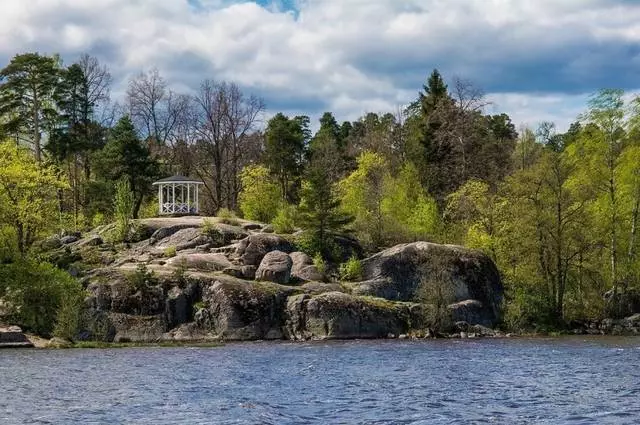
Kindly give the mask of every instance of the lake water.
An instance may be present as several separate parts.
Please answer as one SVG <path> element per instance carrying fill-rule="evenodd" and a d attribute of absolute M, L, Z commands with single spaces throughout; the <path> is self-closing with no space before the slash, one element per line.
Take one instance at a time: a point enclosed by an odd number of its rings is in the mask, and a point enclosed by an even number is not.
<path fill-rule="evenodd" d="M 215 348 L 144 348 L 93 350 L 0 350 L 0 424 L 395 424 L 640 424 L 640 338 L 564 338 L 560 339 L 453 340 L 431 341 L 368 341 L 297 343 L 256 343 L 232 344 Z"/>

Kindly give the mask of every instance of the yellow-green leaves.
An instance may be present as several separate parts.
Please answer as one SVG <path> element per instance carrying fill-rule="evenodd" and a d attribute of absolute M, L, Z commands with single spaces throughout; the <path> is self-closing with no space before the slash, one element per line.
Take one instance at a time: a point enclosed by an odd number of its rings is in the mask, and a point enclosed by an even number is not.
<path fill-rule="evenodd" d="M 242 187 L 239 197 L 240 207 L 245 219 L 259 221 L 268 223 L 272 221 L 275 216 L 282 201 L 282 193 L 279 185 L 273 179 L 268 168 L 260 165 L 249 165 L 243 169 L 240 176 Z"/>
<path fill-rule="evenodd" d="M 46 165 L 39 165 L 29 150 L 18 147 L 14 143 L 0 142 L 0 224 L 15 229 L 18 251 L 25 253 L 38 236 L 48 230 L 53 230 L 57 215 L 56 208 L 56 195 L 58 190 L 66 187 L 65 183 L 58 177 L 53 167 Z"/>

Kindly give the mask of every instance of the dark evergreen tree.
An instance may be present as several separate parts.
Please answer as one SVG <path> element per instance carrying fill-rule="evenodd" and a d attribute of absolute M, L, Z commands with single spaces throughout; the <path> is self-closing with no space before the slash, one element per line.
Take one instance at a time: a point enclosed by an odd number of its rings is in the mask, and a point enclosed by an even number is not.
<path fill-rule="evenodd" d="M 273 174 L 275 174 L 280 184 L 282 193 L 285 200 L 292 201 L 296 199 L 295 189 L 299 186 L 297 183 L 301 173 L 303 164 L 302 161 L 305 145 L 305 135 L 299 121 L 295 119 L 290 119 L 281 113 L 277 113 L 273 118 L 269 120 L 265 133 L 265 162 Z"/>
<path fill-rule="evenodd" d="M 126 116 L 119 120 L 115 127 L 111 130 L 107 144 L 95 157 L 95 164 L 96 172 L 101 179 L 113 182 L 125 178 L 129 181 L 130 187 L 135 196 L 133 215 L 137 219 L 144 196 L 150 193 L 152 182 L 159 177 L 159 165 L 151 156 L 149 150 L 140 140 L 130 118 Z"/>

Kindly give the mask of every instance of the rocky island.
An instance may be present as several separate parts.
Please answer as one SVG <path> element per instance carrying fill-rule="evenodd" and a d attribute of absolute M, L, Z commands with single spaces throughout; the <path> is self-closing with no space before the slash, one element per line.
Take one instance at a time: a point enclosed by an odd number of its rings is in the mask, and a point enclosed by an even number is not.
<path fill-rule="evenodd" d="M 274 234 L 270 226 L 242 220 L 229 225 L 217 218 L 190 217 L 142 219 L 137 224 L 137 243 L 109 244 L 104 236 L 110 230 L 107 225 L 86 234 L 46 240 L 50 259 L 80 278 L 87 292 L 77 339 L 113 342 L 202 341 L 223 340 L 294 340 L 403 337 L 407 335 L 425 336 L 440 330 L 486 334 L 499 321 L 503 290 L 497 268 L 488 257 L 476 251 L 457 246 L 418 242 L 398 245 L 361 260 L 362 272 L 356 281 L 340 282 L 330 270 L 319 270 L 308 255 L 297 250 L 294 237 Z M 341 248 L 347 256 L 360 250 L 356 240 L 344 237 Z"/>

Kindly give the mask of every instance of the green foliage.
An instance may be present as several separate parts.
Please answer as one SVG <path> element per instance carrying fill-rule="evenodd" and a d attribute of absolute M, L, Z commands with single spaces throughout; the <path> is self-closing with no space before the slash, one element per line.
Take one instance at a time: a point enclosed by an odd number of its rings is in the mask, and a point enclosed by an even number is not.
<path fill-rule="evenodd" d="M 299 221 L 297 209 L 295 205 L 284 204 L 277 210 L 277 214 L 273 219 L 271 223 L 274 227 L 274 231 L 279 234 L 292 234 L 295 230 L 296 222 Z"/>
<path fill-rule="evenodd" d="M 81 285 L 67 273 L 56 268 L 47 263 L 39 263 L 33 260 L 20 260 L 14 263 L 0 265 L 0 296 L 9 308 L 10 320 L 25 329 L 41 335 L 48 336 L 55 331 L 56 335 L 71 339 L 75 334 L 84 297 L 84 292 Z"/>
<path fill-rule="evenodd" d="M 340 208 L 340 201 L 333 187 L 332 173 L 336 171 L 332 168 L 336 165 L 327 162 L 332 158 L 331 152 L 335 147 L 320 145 L 315 152 L 302 185 L 299 209 L 301 227 L 306 231 L 306 235 L 310 238 L 310 245 L 315 247 L 327 258 L 331 257 L 334 234 L 346 231 L 346 226 L 353 221 L 353 217 L 343 212 Z"/>
<path fill-rule="evenodd" d="M 318 251 L 313 257 L 313 263 L 317 270 L 322 274 L 326 272 L 327 268 L 326 263 L 324 259 L 322 254 Z"/>
<path fill-rule="evenodd" d="M 158 284 L 158 280 L 154 272 L 149 270 L 143 262 L 137 265 L 136 271 L 131 273 L 127 275 L 128 282 L 134 290 L 143 292 L 151 286 L 154 286 Z"/>
<path fill-rule="evenodd" d="M 58 216 L 56 209 L 56 195 L 58 190 L 67 187 L 59 178 L 53 167 L 38 164 L 29 151 L 7 142 L 0 142 L 0 225 L 9 226 L 14 229 L 18 251 L 24 255 L 37 238 L 55 229 L 56 220 L 51 219 Z"/>
<path fill-rule="evenodd" d="M 339 184 L 342 195 L 342 206 L 344 210 L 355 217 L 354 226 L 357 235 L 360 240 L 373 248 L 410 240 L 433 240 L 439 229 L 439 217 L 437 203 L 422 190 L 418 170 L 410 163 L 405 163 L 396 177 L 391 176 L 386 160 L 380 155 L 365 151 L 358 158 L 358 168 Z"/>
<path fill-rule="evenodd" d="M 165 258 L 170 258 L 175 257 L 177 253 L 176 248 L 175 246 L 170 246 L 165 248 L 163 254 Z"/>
<path fill-rule="evenodd" d="M 259 221 L 267 223 L 271 222 L 275 216 L 277 210 L 282 201 L 283 194 L 280 187 L 272 178 L 269 169 L 260 165 L 250 165 L 244 168 L 240 176 L 242 186 L 242 190 L 239 195 L 240 209 L 245 219 Z"/>
<path fill-rule="evenodd" d="M 240 222 L 234 212 L 227 208 L 220 208 L 217 213 L 217 218 L 218 216 L 220 222 L 226 224 L 234 226 L 239 226 Z"/>
<path fill-rule="evenodd" d="M 223 233 L 219 229 L 214 222 L 210 220 L 205 218 L 202 223 L 202 229 L 201 231 L 203 235 L 207 236 L 211 239 L 213 243 L 217 245 L 221 245 L 225 243 L 225 238 Z"/>
<path fill-rule="evenodd" d="M 128 180 L 122 178 L 116 185 L 116 192 L 114 202 L 114 209 L 116 220 L 116 227 L 115 234 L 118 242 L 122 242 L 127 241 L 130 235 L 132 224 L 133 212 L 135 200 Z"/>
<path fill-rule="evenodd" d="M 109 139 L 104 148 L 94 156 L 94 167 L 100 178 L 106 181 L 117 181 L 123 179 L 127 180 L 131 190 L 134 194 L 134 203 L 132 211 L 133 218 L 137 218 L 145 195 L 151 193 L 151 184 L 159 175 L 159 166 L 156 160 L 152 158 L 148 148 L 139 140 L 134 126 L 129 117 L 125 116 L 119 120 L 115 127 L 111 130 Z"/>
<path fill-rule="evenodd" d="M 339 270 L 341 280 L 350 281 L 359 281 L 362 277 L 363 271 L 361 262 L 355 257 L 351 257 L 347 262 L 340 265 Z"/>
<path fill-rule="evenodd" d="M 14 56 L 9 64 L 0 71 L 0 79 L 3 83 L 0 87 L 0 114 L 3 118 L 0 122 L 0 134 L 16 135 L 15 143 L 27 141 L 33 144 L 36 159 L 39 164 L 42 160 L 42 132 L 46 129 L 55 128 L 55 124 L 58 119 L 58 112 L 55 107 L 55 92 L 60 76 L 60 59 L 56 56 L 44 56 L 37 53 L 27 53 Z"/>
<path fill-rule="evenodd" d="M 299 178 L 302 170 L 305 138 L 303 126 L 300 121 L 295 118 L 291 119 L 280 113 L 279 113 L 269 120 L 265 133 L 265 163 L 274 175 L 276 176 L 279 183 L 281 196 L 290 200 L 295 199 L 294 185 Z"/>

